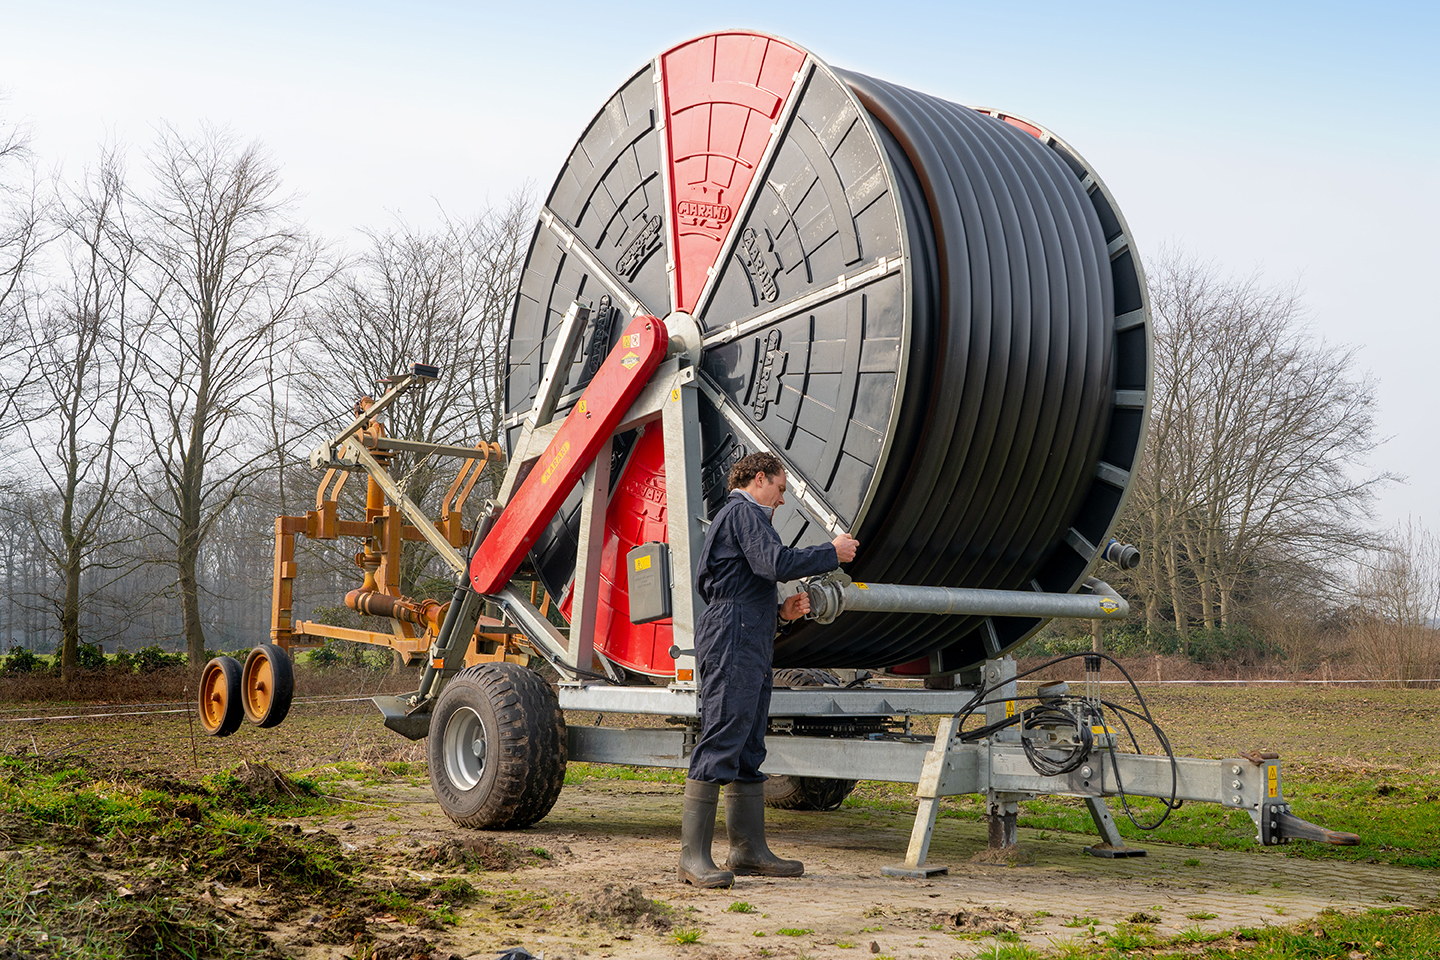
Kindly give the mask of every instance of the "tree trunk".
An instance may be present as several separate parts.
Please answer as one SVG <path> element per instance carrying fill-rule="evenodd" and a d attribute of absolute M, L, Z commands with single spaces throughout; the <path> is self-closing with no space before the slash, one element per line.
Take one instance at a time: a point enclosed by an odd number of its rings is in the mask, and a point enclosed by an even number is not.
<path fill-rule="evenodd" d="M 1178 562 L 1174 544 L 1166 544 L 1165 552 L 1172 607 L 1176 629 L 1181 638 L 1185 655 L 1189 656 L 1188 616 L 1179 577 Z"/>
<path fill-rule="evenodd" d="M 61 615 L 62 636 L 61 659 L 62 680 L 68 684 L 74 679 L 77 671 L 79 632 L 81 573 L 82 560 L 77 545 L 72 544 L 67 554 L 66 568 L 64 572 L 65 584 Z"/>
<path fill-rule="evenodd" d="M 183 531 L 180 537 L 180 544 L 177 550 L 177 568 L 182 610 L 183 629 L 186 645 L 187 660 L 190 666 L 197 667 L 205 663 L 205 640 L 199 606 L 199 595 L 197 568 L 198 564 L 198 538 L 192 531 Z"/>

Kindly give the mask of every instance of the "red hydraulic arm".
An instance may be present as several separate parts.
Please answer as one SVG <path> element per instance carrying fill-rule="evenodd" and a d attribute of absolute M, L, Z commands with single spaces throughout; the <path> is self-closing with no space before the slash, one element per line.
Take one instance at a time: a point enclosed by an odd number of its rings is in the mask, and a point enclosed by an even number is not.
<path fill-rule="evenodd" d="M 640 315 L 631 322 L 524 481 L 520 485 L 473 556 L 469 572 L 473 588 L 481 594 L 494 594 L 506 585 L 543 530 L 618 425 L 667 353 L 668 333 L 663 323 L 654 317 Z"/>

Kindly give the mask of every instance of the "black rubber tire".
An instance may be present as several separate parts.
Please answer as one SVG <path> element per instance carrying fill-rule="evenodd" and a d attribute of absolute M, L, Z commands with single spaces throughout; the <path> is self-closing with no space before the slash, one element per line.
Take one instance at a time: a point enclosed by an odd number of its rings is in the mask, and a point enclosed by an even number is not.
<path fill-rule="evenodd" d="M 494 662 L 475 665 L 460 672 L 445 685 L 433 713 L 427 749 L 432 790 L 444 813 L 460 826 L 482 829 L 513 829 L 528 826 L 544 818 L 555 804 L 563 784 L 567 758 L 567 739 L 564 718 L 554 691 L 533 671 L 513 663 Z M 467 753 L 462 737 L 479 746 Z"/>
<path fill-rule="evenodd" d="M 244 718 L 242 691 L 241 687 L 242 667 L 238 660 L 227 656 L 220 656 L 209 661 L 203 670 L 200 683 L 198 711 L 200 725 L 207 736 L 226 737 L 238 730 Z"/>
<path fill-rule="evenodd" d="M 258 644 L 247 657 L 242 672 L 242 700 L 246 718 L 261 728 L 271 728 L 280 724 L 286 717 L 293 701 L 294 689 L 294 675 L 292 663 L 287 652 L 276 644 Z M 267 701 L 258 706 L 250 696 L 254 673 L 268 668 L 272 688 Z"/>
<path fill-rule="evenodd" d="M 779 809 L 825 811 L 837 809 L 856 787 L 858 781 L 815 777 L 771 776 L 764 783 L 765 805 Z M 792 687 L 817 686 L 839 686 L 839 680 L 828 670 L 809 668 L 791 668 L 773 671 L 773 685 Z"/>

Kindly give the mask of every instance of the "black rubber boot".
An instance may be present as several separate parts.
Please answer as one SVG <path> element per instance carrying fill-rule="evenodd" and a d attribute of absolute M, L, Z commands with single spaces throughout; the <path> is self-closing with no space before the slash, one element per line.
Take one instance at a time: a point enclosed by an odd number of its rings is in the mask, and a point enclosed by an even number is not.
<path fill-rule="evenodd" d="M 687 779 L 685 785 L 682 821 L 681 853 L 679 867 L 679 880 L 703 888 L 727 888 L 734 884 L 734 873 L 718 868 L 713 861 L 711 853 L 716 813 L 721 785 L 718 783 Z"/>
<path fill-rule="evenodd" d="M 725 806 L 726 824 L 730 847 L 727 866 L 735 875 L 754 875 L 778 877 L 795 877 L 803 874 L 804 868 L 802 861 L 780 859 L 769 850 L 765 837 L 764 814 L 764 782 L 733 782 L 726 787 Z"/>

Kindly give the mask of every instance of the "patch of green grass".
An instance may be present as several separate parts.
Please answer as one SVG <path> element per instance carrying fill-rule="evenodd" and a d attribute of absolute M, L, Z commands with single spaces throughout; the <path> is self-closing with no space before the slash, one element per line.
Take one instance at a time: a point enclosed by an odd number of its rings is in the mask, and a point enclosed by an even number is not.
<path fill-rule="evenodd" d="M 854 943 L 849 941 L 837 940 L 833 945 L 839 949 L 854 949 L 857 945 Z"/>
<path fill-rule="evenodd" d="M 1172 942 L 1180 944 L 1201 944 L 1223 939 L 1227 936 L 1222 932 L 1206 931 L 1197 924 L 1182 930 L 1174 937 Z"/>
<path fill-rule="evenodd" d="M 1156 960 L 1184 960 L 1199 956 L 1232 960 L 1310 960 L 1314 958 L 1349 958 L 1358 956 L 1404 960 L 1430 960 L 1440 956 L 1440 911 L 1372 910 L 1358 914 L 1340 914 L 1329 908 L 1314 919 L 1296 925 L 1237 929 L 1227 933 L 1203 931 L 1196 925 L 1165 941 L 1157 940 L 1150 931 L 1124 930 L 1097 943 L 1073 941 L 1056 944 L 1043 956 L 1068 960 L 1119 960 L 1131 952 L 1140 951 Z M 1023 954 L 1004 955 L 998 943 L 994 952 L 979 955 L 989 958 L 1029 957 Z"/>
<path fill-rule="evenodd" d="M 1103 935 L 1103 940 L 1108 947 L 1123 952 L 1137 950 L 1152 946 L 1159 942 L 1155 936 L 1151 925 L 1146 923 L 1120 923 L 1114 930 Z"/>
<path fill-rule="evenodd" d="M 611 780 L 668 783 L 683 785 L 686 777 L 686 771 L 663 768 L 627 766 L 582 762 L 571 762 L 566 765 L 564 784 L 569 785 L 590 781 Z"/>
<path fill-rule="evenodd" d="M 1100 923 L 1099 919 L 1086 915 L 1074 915 L 1062 925 L 1068 928 L 1077 928 L 1089 926 L 1094 926 Z"/>
<path fill-rule="evenodd" d="M 755 911 L 755 908 L 747 902 L 741 901 L 734 901 L 725 909 L 729 912 L 744 913 L 751 913 Z"/>
<path fill-rule="evenodd" d="M 1194 912 L 1189 912 L 1185 914 L 1185 918 L 1195 921 L 1200 921 L 1214 919 L 1218 916 L 1215 913 L 1203 911 L 1198 911 Z"/>
<path fill-rule="evenodd" d="M 1187 858 L 1183 861 L 1183 865 L 1187 867 L 1197 867 L 1201 865 L 1201 861 L 1197 858 Z"/>
<path fill-rule="evenodd" d="M 975 956 L 980 960 L 1041 960 L 1042 955 L 1038 950 L 1024 945 L 996 943 L 984 949 Z"/>
<path fill-rule="evenodd" d="M 480 893 L 468 880 L 458 877 L 452 877 L 442 881 L 433 888 L 432 896 L 444 903 L 455 905 L 461 905 L 473 902 L 480 897 Z"/>
<path fill-rule="evenodd" d="M 781 928 L 776 931 L 777 935 L 792 937 L 799 937 L 814 933 L 813 929 L 807 928 Z"/>
<path fill-rule="evenodd" d="M 108 960 L 133 957 L 204 957 L 219 960 L 258 960 L 275 956 L 266 938 L 245 924 L 210 912 L 203 904 L 185 903 L 168 896 L 128 895 L 108 884 L 58 881 L 12 860 L 0 867 L 0 939 L 22 956 L 62 956 L 76 960 Z"/>
<path fill-rule="evenodd" d="M 672 931 L 671 936 L 674 941 L 678 944 L 690 944 L 699 942 L 702 936 L 703 932 L 699 927 L 681 927 Z"/>

